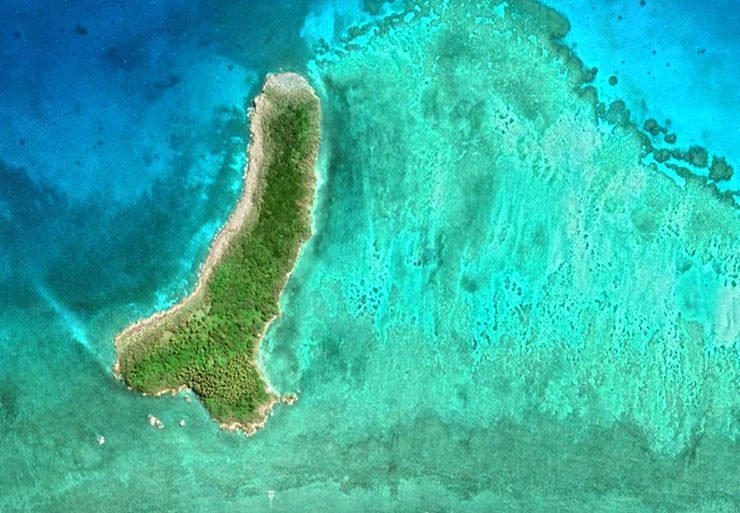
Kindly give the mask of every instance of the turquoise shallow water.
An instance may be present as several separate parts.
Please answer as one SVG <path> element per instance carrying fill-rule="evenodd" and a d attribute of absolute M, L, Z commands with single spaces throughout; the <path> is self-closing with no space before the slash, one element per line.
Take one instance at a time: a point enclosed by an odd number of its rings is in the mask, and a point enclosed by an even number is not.
<path fill-rule="evenodd" d="M 597 120 L 591 97 L 582 93 L 578 64 L 557 56 L 549 35 L 562 29 L 562 18 L 530 1 L 475 7 L 461 2 L 431 2 L 408 14 L 353 30 L 354 38 L 288 57 L 239 57 L 236 42 L 219 54 L 243 74 L 228 83 L 228 66 L 219 67 L 230 90 L 255 88 L 260 73 L 279 62 L 300 62 L 323 100 L 324 120 L 314 237 L 307 244 L 282 298 L 282 312 L 262 344 L 260 363 L 279 392 L 300 391 L 296 405 L 278 407 L 264 430 L 250 439 L 219 431 L 198 403 L 187 404 L 182 396 L 150 398 L 131 393 L 111 377 L 112 336 L 130 320 L 172 301 L 190 283 L 207 241 L 234 201 L 245 132 L 227 123 L 245 115 L 236 93 L 229 110 L 192 107 L 194 117 L 209 114 L 213 146 L 189 152 L 189 143 L 176 138 L 171 149 L 193 159 L 175 171 L 147 174 L 155 192 L 127 202 L 109 220 L 67 181 L 56 187 L 17 171 L 4 173 L 31 199 L 10 203 L 5 243 L 13 258 L 0 268 L 12 281 L 2 289 L 0 413 L 1 458 L 0 511 L 691 511 L 738 511 L 736 460 L 739 319 L 737 209 L 694 183 L 681 187 L 660 172 L 640 164 L 641 145 L 632 126 Z M 307 7 L 291 25 L 310 42 L 333 37 L 338 13 L 369 19 L 346 6 L 320 8 Z M 50 249 L 42 253 L 17 235 L 62 203 L 58 223 L 38 223 Z M 166 423 L 163 431 L 150 428 L 145 417 L 151 412 Z M 194 164 L 201 152 L 225 165 Z M 223 20 L 239 19 L 238 13 L 224 9 Z M 221 31 L 237 30 L 229 20 L 219 25 Z"/>

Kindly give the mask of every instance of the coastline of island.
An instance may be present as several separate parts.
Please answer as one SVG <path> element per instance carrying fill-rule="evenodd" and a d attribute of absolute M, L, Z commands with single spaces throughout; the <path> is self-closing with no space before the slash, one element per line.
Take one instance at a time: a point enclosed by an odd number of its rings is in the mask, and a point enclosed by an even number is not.
<path fill-rule="evenodd" d="M 319 101 L 306 79 L 294 73 L 269 74 L 250 112 L 250 139 L 240 198 L 225 224 L 214 237 L 200 269 L 196 286 L 191 293 L 172 307 L 131 324 L 115 337 L 116 358 L 113 371 L 132 389 L 155 396 L 191 389 L 223 429 L 244 431 L 248 436 L 263 426 L 274 405 L 279 402 L 291 404 L 298 398 L 292 394 L 280 396 L 270 389 L 256 362 L 259 345 L 270 324 L 279 313 L 278 301 L 303 244 L 311 236 L 311 214 L 315 193 L 315 169 L 318 151 L 320 115 Z"/>

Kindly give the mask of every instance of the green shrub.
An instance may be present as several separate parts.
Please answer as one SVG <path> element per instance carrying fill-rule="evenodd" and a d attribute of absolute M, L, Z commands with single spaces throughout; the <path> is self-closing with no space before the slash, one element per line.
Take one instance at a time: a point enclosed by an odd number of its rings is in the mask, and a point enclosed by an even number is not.
<path fill-rule="evenodd" d="M 310 236 L 310 209 L 314 193 L 314 167 L 319 134 L 319 107 L 317 98 L 308 90 L 292 93 L 266 87 L 263 93 L 269 97 L 271 108 L 263 117 L 265 157 L 256 218 L 239 232 L 215 269 L 203 294 L 177 313 L 149 329 L 135 340 L 120 346 L 119 357 L 121 373 L 127 384 L 140 391 L 152 393 L 185 385 L 195 392 L 213 417 L 220 421 L 248 423 L 257 420 L 259 407 L 271 399 L 271 395 L 255 364 L 257 346 L 267 324 L 278 312 L 278 298 L 302 244 Z"/>

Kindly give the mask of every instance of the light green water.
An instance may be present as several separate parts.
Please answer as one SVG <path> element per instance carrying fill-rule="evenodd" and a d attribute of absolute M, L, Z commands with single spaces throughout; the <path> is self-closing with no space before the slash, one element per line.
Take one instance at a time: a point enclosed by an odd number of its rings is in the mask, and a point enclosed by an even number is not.
<path fill-rule="evenodd" d="M 326 167 L 316 224 L 320 228 L 305 252 L 284 299 L 285 316 L 274 325 L 262 352 L 271 379 L 283 391 L 302 390 L 299 405 L 284 417 L 314 439 L 325 440 L 327 454 L 367 480 L 403 494 L 407 481 L 432 480 L 496 510 L 561 511 L 697 510 L 708 495 L 707 511 L 736 500 L 718 492 L 734 493 L 730 440 L 737 435 L 738 323 L 738 210 L 718 200 L 706 189 L 689 183 L 682 188 L 666 176 L 640 164 L 641 142 L 632 126 L 597 121 L 591 96 L 580 93 L 579 63 L 558 55 L 548 36 L 563 27 L 558 18 L 523 1 L 490 16 L 491 9 L 435 5 L 423 20 L 386 26 L 369 42 L 317 60 L 312 75 L 325 99 Z"/>
<path fill-rule="evenodd" d="M 380 24 L 311 62 L 309 75 L 322 100 L 324 128 L 314 236 L 306 245 L 281 300 L 282 312 L 261 346 L 261 365 L 279 392 L 301 391 L 295 406 L 278 406 L 264 429 L 251 438 L 220 431 L 197 402 L 189 405 L 180 397 L 143 398 L 111 379 L 112 336 L 128 319 L 119 310 L 85 317 L 85 338 L 50 309 L 0 312 L 0 317 L 35 320 L 0 333 L 0 344 L 11 348 L 10 339 L 29 341 L 7 357 L 13 382 L 0 389 L 0 432 L 6 445 L 0 475 L 0 512 L 229 512 L 728 512 L 740 510 L 738 462 L 740 291 L 737 286 L 740 221 L 737 209 L 690 181 L 682 187 L 663 174 L 640 164 L 641 142 L 633 127 L 597 119 L 591 94 L 582 91 L 580 64 L 555 48 L 549 35 L 562 32 L 563 20 L 534 3 L 513 0 L 508 7 L 461 1 L 430 2 L 423 11 Z M 145 420 L 149 412 L 164 420 L 166 430 L 152 429 Z M 62 336 L 70 340 L 67 352 L 48 351 Z"/>

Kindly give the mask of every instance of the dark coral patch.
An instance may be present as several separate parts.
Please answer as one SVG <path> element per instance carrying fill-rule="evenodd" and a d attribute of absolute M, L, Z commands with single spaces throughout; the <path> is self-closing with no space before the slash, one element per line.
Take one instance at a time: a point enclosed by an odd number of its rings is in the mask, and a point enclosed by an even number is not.
<path fill-rule="evenodd" d="M 712 162 L 709 173 L 709 178 L 714 181 L 718 181 L 727 180 L 731 179 L 733 172 L 733 168 L 729 165 L 727 163 L 724 157 L 713 156 Z"/>

